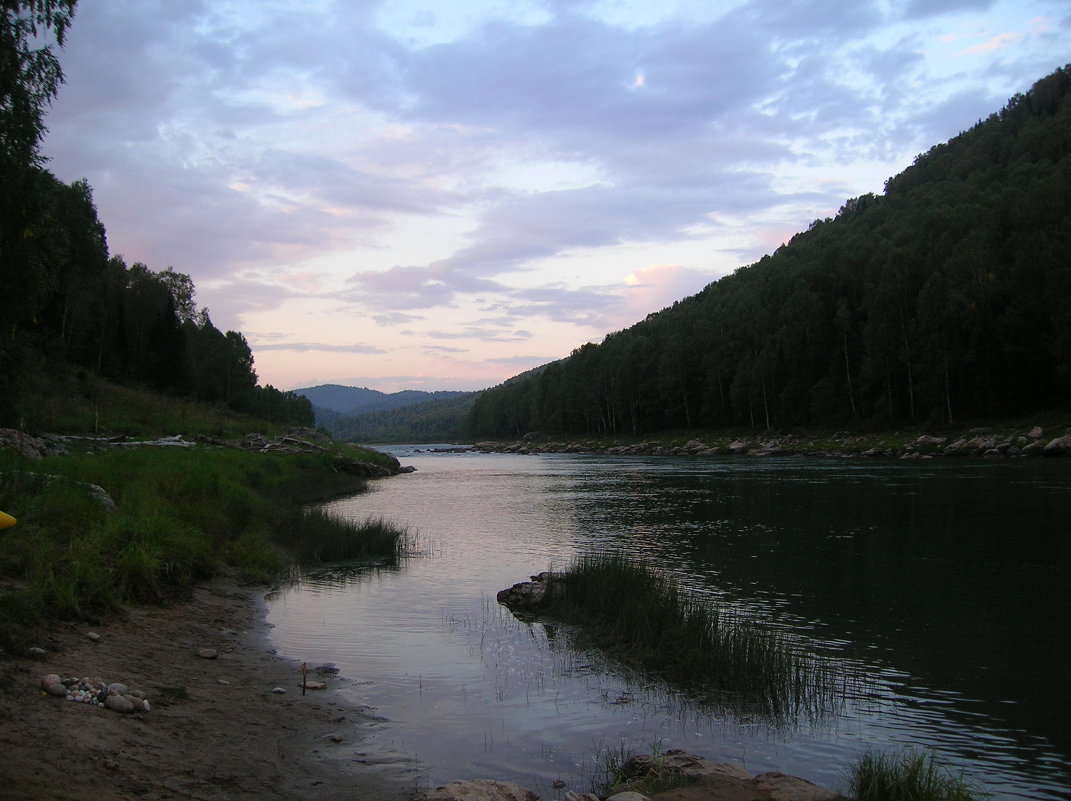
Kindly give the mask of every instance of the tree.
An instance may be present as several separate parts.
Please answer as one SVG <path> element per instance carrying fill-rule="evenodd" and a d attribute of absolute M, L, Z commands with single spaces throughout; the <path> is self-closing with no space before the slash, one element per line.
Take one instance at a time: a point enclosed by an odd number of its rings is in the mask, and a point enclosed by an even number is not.
<path fill-rule="evenodd" d="M 36 150 L 46 130 L 43 121 L 45 106 L 51 102 L 63 80 L 62 70 L 50 43 L 35 47 L 45 40 L 47 31 L 51 31 L 58 45 L 62 46 L 78 0 L 2 0 L 0 7 L 0 161 L 5 165 L 30 166 L 41 162 Z"/>
<path fill-rule="evenodd" d="M 43 122 L 45 109 L 57 92 L 63 78 L 58 60 L 47 40 L 49 31 L 61 47 L 77 0 L 1 0 L 0 5 L 0 188 L 0 265 L 0 297 L 25 297 L 20 292 L 32 279 L 36 242 L 28 235 L 40 214 L 47 175 L 38 169 L 42 160 L 37 150 L 46 129 Z M 16 336 L 20 319 L 16 318 L 0 329 L 0 374 L 6 369 L 5 343 Z"/>

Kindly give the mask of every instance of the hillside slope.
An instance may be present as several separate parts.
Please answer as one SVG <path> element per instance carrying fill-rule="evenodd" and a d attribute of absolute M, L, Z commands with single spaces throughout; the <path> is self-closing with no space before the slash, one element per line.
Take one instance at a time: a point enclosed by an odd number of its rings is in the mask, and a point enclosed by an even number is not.
<path fill-rule="evenodd" d="M 773 253 L 597 345 L 585 345 L 528 380 L 510 382 L 482 393 L 466 420 L 470 437 L 515 437 L 532 430 L 558 435 L 627 435 L 706 427 L 784 428 L 802 425 L 897 425 L 902 422 L 955 424 L 968 419 L 1011 417 L 1066 404 L 1071 392 L 1071 72 L 1066 66 L 1051 74 L 972 129 L 918 157 L 912 166 L 888 181 L 882 196 L 867 195 L 847 201 L 834 219 L 819 220 Z"/>

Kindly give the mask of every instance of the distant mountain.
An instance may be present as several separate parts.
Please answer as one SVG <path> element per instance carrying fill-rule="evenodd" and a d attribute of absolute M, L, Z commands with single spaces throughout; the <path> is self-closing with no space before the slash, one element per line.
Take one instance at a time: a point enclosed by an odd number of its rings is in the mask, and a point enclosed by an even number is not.
<path fill-rule="evenodd" d="M 480 392 L 458 393 L 455 397 L 438 397 L 405 407 L 387 410 L 381 410 L 349 416 L 337 415 L 333 412 L 328 412 L 333 418 L 321 422 L 336 438 L 353 442 L 376 443 L 449 443 L 463 441 L 461 424 Z M 437 396 L 452 393 L 432 393 Z"/>
<path fill-rule="evenodd" d="M 339 417 L 348 417 L 378 411 L 383 411 L 402 408 L 432 400 L 449 400 L 468 393 L 457 391 L 441 391 L 429 392 L 414 390 L 405 390 L 394 393 L 386 393 L 366 388 L 330 384 L 292 390 L 296 394 L 306 397 L 313 405 L 318 424 L 329 424 Z"/>

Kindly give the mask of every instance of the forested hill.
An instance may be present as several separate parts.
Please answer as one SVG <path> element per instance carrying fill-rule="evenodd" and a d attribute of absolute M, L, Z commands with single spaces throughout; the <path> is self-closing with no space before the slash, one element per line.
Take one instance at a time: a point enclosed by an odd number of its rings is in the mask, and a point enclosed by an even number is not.
<path fill-rule="evenodd" d="M 456 391 L 439 391 L 433 392 L 410 390 L 388 393 L 362 387 L 356 387 L 332 384 L 292 390 L 297 394 L 308 398 L 314 407 L 349 416 L 384 410 L 397 409 L 436 400 L 449 400 L 467 393 Z"/>
<path fill-rule="evenodd" d="M 532 378 L 487 390 L 475 402 L 465 424 L 471 437 L 513 437 L 535 430 L 551 434 L 635 434 L 713 426 L 789 427 L 799 425 L 946 423 L 1014 416 L 1067 405 L 1071 392 L 1071 67 L 1063 67 L 1010 100 L 1002 110 L 946 143 L 934 147 L 886 184 L 884 193 L 848 200 L 834 219 L 818 220 L 777 251 L 597 344 L 587 344 Z"/>
<path fill-rule="evenodd" d="M 74 13 L 75 0 L 53 0 L 38 3 L 4 3 L 0 18 L 0 293 L 5 305 L 0 324 L 0 426 L 36 429 L 57 425 L 54 400 L 73 392 L 95 404 L 93 376 L 186 399 L 202 401 L 278 423 L 307 425 L 314 422 L 310 403 L 302 397 L 258 384 L 251 351 L 243 334 L 214 327 L 206 309 L 196 308 L 191 277 L 168 268 L 156 270 L 109 253 L 105 227 L 99 219 L 87 181 L 65 184 L 43 167 L 47 160 L 40 152 L 46 106 L 58 92 L 63 77 L 51 40 L 61 46 Z"/>

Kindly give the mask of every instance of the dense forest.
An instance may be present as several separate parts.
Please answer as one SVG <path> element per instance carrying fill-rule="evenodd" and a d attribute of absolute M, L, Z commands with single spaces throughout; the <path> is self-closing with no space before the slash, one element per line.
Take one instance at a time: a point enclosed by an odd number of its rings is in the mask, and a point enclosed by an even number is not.
<path fill-rule="evenodd" d="M 846 202 L 835 218 L 818 220 L 777 251 L 601 342 L 584 346 L 530 378 L 486 390 L 474 403 L 465 425 L 470 437 L 515 437 L 530 431 L 570 435 L 632 435 L 672 429 L 744 426 L 769 429 L 811 425 L 955 424 L 969 420 L 1003 418 L 1066 405 L 1071 395 L 1071 68 L 1063 67 L 1010 100 L 1002 110 L 946 143 L 934 147 L 886 184 L 882 196 L 869 194 Z"/>
<path fill-rule="evenodd" d="M 109 253 L 105 228 L 97 214 L 89 184 L 82 180 L 66 185 L 48 171 L 39 148 L 45 130 L 43 114 L 64 80 L 49 37 L 60 47 L 74 14 L 76 0 L 39 0 L 4 3 L 0 19 L 0 295 L 6 302 L 0 330 L 0 425 L 19 425 L 30 413 L 26 378 L 46 366 L 67 365 L 118 382 L 145 386 L 163 393 L 209 402 L 279 423 L 313 424 L 312 405 L 303 397 L 258 384 L 252 353 L 241 332 L 222 332 L 213 325 L 206 309 L 196 309 L 194 285 L 189 276 L 169 268 L 157 271 Z"/>
<path fill-rule="evenodd" d="M 339 416 L 323 420 L 322 424 L 337 438 L 345 441 L 382 444 L 387 443 L 452 443 L 462 440 L 461 425 L 479 393 L 433 393 L 437 395 L 445 394 L 449 397 L 434 397 L 419 403 L 398 408 L 384 409 L 355 415 Z"/>

